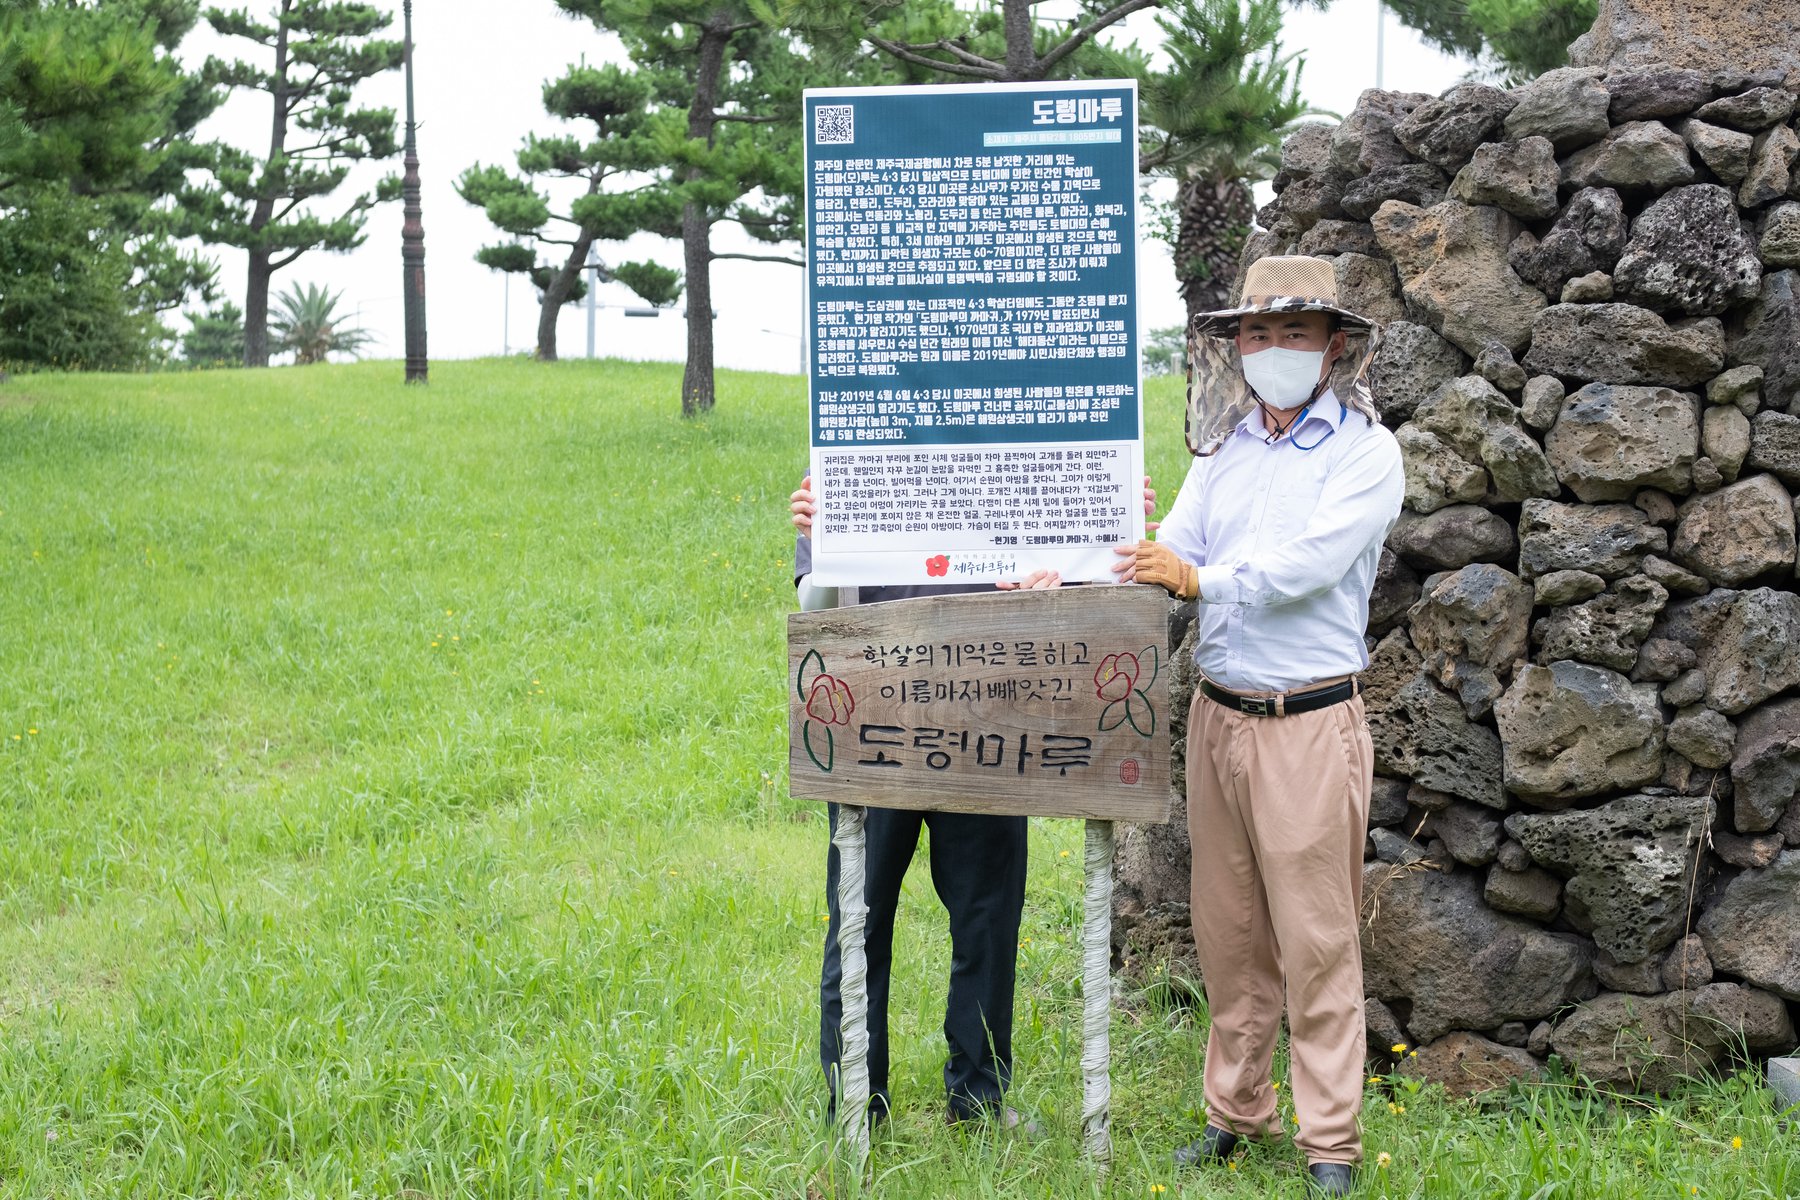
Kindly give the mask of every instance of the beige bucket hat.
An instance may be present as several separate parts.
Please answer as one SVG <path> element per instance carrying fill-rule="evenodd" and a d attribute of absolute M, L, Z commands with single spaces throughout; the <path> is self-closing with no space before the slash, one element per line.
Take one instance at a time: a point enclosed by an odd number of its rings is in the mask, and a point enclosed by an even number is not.
<path fill-rule="evenodd" d="M 1235 339 L 1238 323 L 1247 315 L 1283 312 L 1321 312 L 1336 316 L 1346 337 L 1362 342 L 1360 355 L 1346 354 L 1342 361 L 1357 363 L 1347 382 L 1335 368 L 1332 381 L 1340 401 L 1374 421 L 1380 418 L 1368 385 L 1369 370 L 1380 341 L 1380 323 L 1344 307 L 1339 301 L 1334 268 L 1330 261 L 1302 254 L 1259 259 L 1246 269 L 1241 302 L 1234 307 L 1198 314 L 1191 319 L 1187 333 L 1188 377 L 1186 436 L 1190 452 L 1202 457 L 1215 453 L 1233 429 L 1255 405 L 1255 398 L 1244 377 Z"/>

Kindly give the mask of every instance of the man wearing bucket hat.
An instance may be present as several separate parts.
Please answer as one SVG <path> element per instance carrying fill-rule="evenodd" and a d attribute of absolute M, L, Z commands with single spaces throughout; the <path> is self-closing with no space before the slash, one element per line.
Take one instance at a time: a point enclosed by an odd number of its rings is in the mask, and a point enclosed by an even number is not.
<path fill-rule="evenodd" d="M 1284 1001 L 1288 1017 L 1296 1137 L 1316 1193 L 1348 1195 L 1362 1151 L 1358 1119 L 1363 1083 L 1364 1014 L 1358 919 L 1373 756 L 1356 674 L 1369 663 L 1363 635 L 1381 547 L 1403 501 L 1402 459 L 1395 439 L 1380 423 L 1365 380 L 1379 331 L 1372 321 L 1339 306 L 1331 263 L 1302 255 L 1262 259 L 1248 268 L 1240 306 L 1194 317 L 1189 330 L 1190 371 L 1187 433 L 1196 460 L 1156 540 L 1119 548 L 1121 581 L 1159 584 L 1181 599 L 1199 599 L 1196 660 L 1201 676 L 1188 721 L 1188 816 L 1192 853 L 1192 921 L 1211 1017 L 1203 1077 L 1208 1120 L 1200 1138 L 1176 1153 L 1177 1164 L 1196 1165 L 1229 1157 L 1240 1141 L 1281 1135 L 1271 1065 Z M 1357 368 L 1340 395 L 1331 380 L 1352 336 L 1364 342 Z"/>

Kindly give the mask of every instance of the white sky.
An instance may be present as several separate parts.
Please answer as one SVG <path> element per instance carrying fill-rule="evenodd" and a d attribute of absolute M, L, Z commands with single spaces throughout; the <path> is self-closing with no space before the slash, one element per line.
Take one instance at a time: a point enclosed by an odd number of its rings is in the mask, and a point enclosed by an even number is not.
<path fill-rule="evenodd" d="M 619 48 L 586 22 L 568 19 L 548 0 L 417 0 L 414 6 L 415 89 L 423 186 L 429 350 L 434 359 L 486 356 L 533 347 L 538 313 L 535 292 L 523 278 L 509 279 L 474 262 L 475 250 L 501 237 L 479 210 L 463 202 L 452 189 L 455 178 L 472 163 L 514 165 L 513 156 L 527 131 L 552 132 L 560 125 L 541 108 L 541 86 L 582 56 L 595 63 L 622 58 Z M 716 353 L 719 366 L 789 372 L 800 370 L 801 268 L 728 261 L 713 266 Z M 398 203 L 377 207 L 366 224 L 366 244 L 348 254 L 309 253 L 275 276 L 278 291 L 298 283 L 319 283 L 344 294 L 340 306 L 375 335 L 368 355 L 395 358 L 403 354 L 401 211 Z M 1284 42 L 1304 56 L 1303 93 L 1312 106 L 1344 115 L 1376 80 L 1376 0 L 1336 0 L 1329 12 L 1290 12 Z M 620 284 L 600 288 L 596 353 L 630 358 L 680 361 L 686 349 L 680 305 L 656 318 L 627 317 L 624 309 L 643 305 Z M 1461 79 L 1468 66 L 1427 47 L 1390 15 L 1385 19 L 1384 82 L 1389 87 L 1437 93 Z M 240 90 L 200 131 L 256 153 L 266 150 L 270 100 L 264 94 Z M 1144 330 L 1182 323 L 1182 310 L 1163 243 L 1143 242 L 1140 307 Z M 649 259 L 680 269 L 680 243 L 646 235 L 600 248 L 604 260 Z M 209 55 L 244 57 L 261 48 L 241 39 L 221 39 L 203 24 L 181 45 L 180 57 L 195 65 Z M 403 77 L 396 72 L 361 85 L 358 104 L 393 106 L 404 119 Z M 242 251 L 212 246 L 225 295 L 242 304 L 246 264 Z M 563 311 L 558 330 L 560 356 L 572 359 L 586 353 L 586 307 Z M 1161 40 L 1152 12 L 1140 12 L 1124 23 L 1124 35 L 1148 46 Z M 400 163 L 360 166 L 338 193 L 348 199 Z M 727 225 L 715 228 L 714 249 L 769 252 Z M 393 37 L 400 37 L 399 0 L 382 0 L 394 13 Z M 1054 2 L 1038 9 L 1041 16 L 1060 15 Z M 329 217 L 338 211 L 328 201 L 317 210 Z"/>

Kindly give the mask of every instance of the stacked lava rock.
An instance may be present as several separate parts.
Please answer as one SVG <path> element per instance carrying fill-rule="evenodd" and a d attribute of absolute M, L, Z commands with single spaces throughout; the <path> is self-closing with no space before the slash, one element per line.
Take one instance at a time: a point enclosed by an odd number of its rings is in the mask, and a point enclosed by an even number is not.
<path fill-rule="evenodd" d="M 1513 91 L 1466 83 L 1439 96 L 1370 90 L 1341 126 L 1305 126 L 1285 144 L 1276 200 L 1261 212 L 1244 260 L 1294 251 L 1331 259 L 1347 306 L 1391 323 L 1375 364 L 1375 395 L 1405 454 L 1405 510 L 1388 543 L 1372 608 L 1367 697 L 1378 768 L 1364 881 L 1364 955 L 1372 1052 L 1415 1046 L 1401 1065 L 1465 1091 L 1535 1072 L 1552 1052 L 1597 1081 L 1653 1089 L 1726 1060 L 1735 1048 L 1782 1053 L 1795 1047 L 1800 993 L 1800 604 L 1796 578 L 1796 489 L 1800 489 L 1800 71 L 1712 72 L 1654 66 L 1557 69 Z M 1129 831 L 1119 864 L 1119 952 L 1126 961 L 1186 948 L 1186 833 L 1167 827 Z"/>

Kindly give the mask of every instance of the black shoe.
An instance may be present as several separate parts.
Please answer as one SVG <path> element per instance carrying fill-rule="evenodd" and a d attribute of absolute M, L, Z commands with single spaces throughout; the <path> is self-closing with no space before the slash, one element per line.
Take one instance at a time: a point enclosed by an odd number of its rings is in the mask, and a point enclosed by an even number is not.
<path fill-rule="evenodd" d="M 1173 1154 L 1175 1167 L 1195 1167 L 1224 1161 L 1230 1157 L 1236 1148 L 1240 1139 L 1235 1133 L 1209 1125 L 1204 1128 L 1202 1136 L 1197 1140 L 1177 1149 Z"/>
<path fill-rule="evenodd" d="M 1309 1195 L 1330 1197 L 1342 1197 L 1351 1195 L 1353 1190 L 1354 1172 L 1349 1164 L 1322 1162 L 1309 1164 L 1307 1171 L 1309 1178 Z"/>

